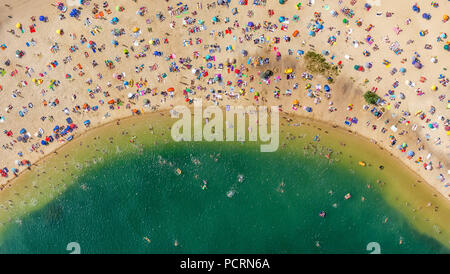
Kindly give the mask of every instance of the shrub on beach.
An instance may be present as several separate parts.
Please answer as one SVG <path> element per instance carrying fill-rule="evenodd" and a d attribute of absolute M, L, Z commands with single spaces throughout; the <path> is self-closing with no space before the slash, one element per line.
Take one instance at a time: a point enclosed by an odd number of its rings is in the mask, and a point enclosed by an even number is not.
<path fill-rule="evenodd" d="M 375 93 L 370 91 L 368 91 L 364 94 L 364 98 L 367 103 L 375 105 L 380 97 Z"/>

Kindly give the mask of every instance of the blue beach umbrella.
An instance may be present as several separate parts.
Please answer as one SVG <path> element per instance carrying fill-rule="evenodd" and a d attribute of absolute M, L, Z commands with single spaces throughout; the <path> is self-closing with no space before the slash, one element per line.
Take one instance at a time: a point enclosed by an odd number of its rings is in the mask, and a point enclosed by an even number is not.
<path fill-rule="evenodd" d="M 411 150 L 409 151 L 408 152 L 408 156 L 412 157 L 416 154 Z"/>

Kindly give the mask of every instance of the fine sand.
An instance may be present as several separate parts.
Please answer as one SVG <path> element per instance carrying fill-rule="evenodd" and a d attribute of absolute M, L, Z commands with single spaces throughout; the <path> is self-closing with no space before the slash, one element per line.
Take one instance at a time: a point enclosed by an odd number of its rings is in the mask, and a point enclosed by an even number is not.
<path fill-rule="evenodd" d="M 356 117 L 360 121 L 347 129 L 370 139 L 402 161 L 449 200 L 448 178 L 442 183 L 438 176 L 448 177 L 448 138 L 444 123 L 437 118 L 448 113 L 446 102 L 439 99 L 439 95 L 448 93 L 448 88 L 439 83 L 438 76 L 447 72 L 443 69 L 448 61 L 448 52 L 443 51 L 443 42 L 437 42 L 436 38 L 449 23 L 442 23 L 442 15 L 450 9 L 450 3 L 444 1 L 437 9 L 423 2 L 421 13 L 415 13 L 401 1 L 375 1 L 370 12 L 364 9 L 364 1 L 358 1 L 352 6 L 349 1 L 317 1 L 309 7 L 305 2 L 301 10 L 297 10 L 292 0 L 281 6 L 277 1 L 270 1 L 266 6 L 240 5 L 235 0 L 230 7 L 207 7 L 214 1 L 203 2 L 201 9 L 197 1 L 188 1 L 190 11 L 179 18 L 169 15 L 167 5 L 177 8 L 178 1 L 158 1 L 158 6 L 144 1 L 116 1 L 104 9 L 98 0 L 99 11 L 104 11 L 105 19 L 94 19 L 92 11 L 95 1 L 82 6 L 80 19 L 70 18 L 69 13 L 74 7 L 69 7 L 62 21 L 58 17 L 60 13 L 52 1 L 3 1 L 0 11 L 0 44 L 6 44 L 7 49 L 0 51 L 0 67 L 6 70 L 6 75 L 0 78 L 0 115 L 5 119 L 0 128 L 14 133 L 13 138 L 2 134 L 0 140 L 3 146 L 0 167 L 17 168 L 14 161 L 26 159 L 34 163 L 63 144 L 57 141 L 30 152 L 31 145 L 41 141 L 33 134 L 42 128 L 45 136 L 50 135 L 55 125 L 66 124 L 65 119 L 70 116 L 78 127 L 75 138 L 86 130 L 82 121 L 91 120 L 91 128 L 119 118 L 132 115 L 132 109 L 149 112 L 171 108 L 175 105 L 187 105 L 183 91 L 186 87 L 197 91 L 185 97 L 203 99 L 204 105 L 214 102 L 220 105 L 280 105 L 284 111 L 343 126 L 346 117 Z M 303 61 L 295 52 L 299 49 L 307 51 L 312 49 L 319 53 L 323 50 L 331 51 L 326 60 L 336 63 L 342 60 L 343 68 L 331 87 L 331 99 L 326 99 L 323 90 L 317 94 L 321 104 L 306 96 L 305 84 L 327 84 L 326 79 L 318 74 L 310 82 L 302 79 L 301 74 L 306 71 Z M 379 119 L 363 109 L 364 101 L 361 94 L 373 87 L 378 88 L 377 93 L 390 103 L 390 109 Z M 197 79 L 190 70 L 180 65 L 179 58 L 192 58 L 192 68 L 206 67 L 207 62 L 204 57 L 208 54 L 215 55 L 215 61 L 209 61 L 218 68 L 207 69 L 210 76 Z M 146 82 L 141 90 L 147 87 L 159 94 L 155 95 L 148 94 L 129 100 L 128 94 L 137 92 L 136 86 L 118 90 L 116 86 L 124 86 L 123 81 L 112 76 L 124 72 L 126 81 Z M 267 20 L 279 26 L 273 33 L 261 29 L 249 32 L 254 36 L 247 42 L 241 29 L 250 21 L 263 24 Z M 313 37 L 309 37 L 307 26 L 314 17 L 314 12 L 320 12 L 325 28 Z M 183 26 L 182 17 L 188 17 L 205 20 L 206 30 L 189 35 L 188 29 L 199 24 Z M 227 74 L 226 61 L 234 58 L 246 76 L 254 76 L 255 80 L 250 82 L 248 77 L 237 78 L 234 73 Z M 270 68 L 284 80 L 277 82 L 273 79 L 270 85 L 260 84 L 258 73 Z M 270 57 L 270 64 L 260 67 L 246 65 L 249 57 Z M 32 139 L 25 143 L 13 142 L 23 127 L 32 134 Z M 402 111 L 410 111 L 409 124 L 397 124 L 398 132 L 392 132 L 390 127 L 402 117 Z M 424 68 L 419 70 L 411 66 L 411 55 L 419 51 Z M 280 37 L 280 44 L 267 43 L 256 45 L 252 41 L 263 34 L 272 42 L 272 38 Z M 404 142 L 417 154 L 411 159 L 397 149 L 397 145 Z M 343 23 L 342 7 L 352 8 L 355 14 L 348 25 Z M 145 57 L 137 59 L 135 55 L 143 51 L 149 40 L 160 38 L 161 45 L 150 45 Z M 98 111 L 71 112 L 75 105 L 99 106 Z M 231 86 L 206 82 L 217 73 L 221 73 L 225 83 L 231 81 Z M 396 80 L 399 84 L 395 91 L 397 99 L 393 101 L 384 96 Z M 419 157 L 433 164 L 433 170 L 428 170 L 414 161 Z M 278 19 L 281 15 L 289 18 L 288 30 L 282 31 Z M 396 40 L 404 52 L 398 56 L 388 48 Z M 106 102 L 112 99 L 120 99 L 125 103 L 111 110 Z M 362 72 L 354 71 L 354 65 L 363 65 L 372 61 L 373 67 Z M 86 46 L 92 39 L 100 49 L 104 44 L 104 50 L 94 53 Z M 287 80 L 283 72 L 287 68 L 293 68 L 297 78 Z M 171 87 L 175 89 L 174 98 L 164 97 L 159 93 Z M 238 78 L 247 83 L 244 95 L 239 95 Z M 210 88 L 227 91 L 214 99 L 209 91 Z M 422 120 L 413 114 L 422 109 L 431 121 Z M 209 44 L 221 45 L 221 52 L 209 53 Z M 113 37 L 111 30 L 124 28 L 125 34 L 119 37 Z M 177 62 L 180 72 L 169 72 L 170 62 Z M 397 137 L 397 144 L 391 148 L 389 144 L 389 134 Z M 142 5 L 149 10 L 144 16 L 135 15 Z M 406 67 L 406 73 L 388 73 L 394 68 Z M 257 102 L 250 91 L 252 87 L 262 95 Z M 298 110 L 293 110 L 291 103 L 295 98 L 301 102 Z M 369 33 L 376 41 L 370 46 L 364 40 Z M 440 126 L 433 131 L 428 128 L 429 122 L 437 122 Z M 326 42 L 332 34 L 338 39 L 333 46 Z M 60 80 L 60 86 L 49 88 L 50 80 Z M 112 60 L 115 66 L 112 70 L 105 66 L 105 60 Z M 53 54 L 50 48 L 57 41 L 60 50 Z M 282 55 L 281 61 L 276 61 L 274 45 Z M 15 56 L 16 50 L 23 50 L 26 54 L 20 59 Z M 60 64 L 49 71 L 48 64 L 56 60 Z M 17 112 L 27 106 L 28 112 L 21 118 Z M 423 12 L 431 12 L 431 21 L 421 17 Z M 407 79 L 417 84 L 413 89 L 404 84 Z M 218 36 L 218 31 L 224 31 L 229 27 L 232 33 Z M 48 16 L 48 23 L 38 21 L 40 15 Z M 154 16 L 161 11 L 165 18 L 162 22 Z M 13 178 L 12 174 L 7 178 L 0 178 L 2 185 Z M 184 46 L 183 40 L 193 40 L 193 46 Z M 280 98 L 274 98 L 273 91 L 280 88 Z M 434 115 L 427 113 L 431 105 L 437 109 Z M 83 46 L 79 43 L 82 34 L 88 40 Z M 421 96 L 416 95 L 416 88 L 420 88 L 426 93 Z M 400 91 L 407 95 L 403 101 L 397 98 Z M 116 12 L 115 5 L 122 5 L 126 10 Z M 116 26 L 109 22 L 114 17 L 120 18 Z M 217 16 L 221 21 L 212 25 L 212 16 Z M 419 30 L 429 30 L 425 37 L 419 36 Z M 153 56 L 154 50 L 163 52 L 163 57 Z M 337 111 L 328 112 L 330 100 Z M 29 26 L 34 22 L 36 33 L 30 33 Z M 144 69 L 137 74 L 135 67 L 143 64 Z M 313 108 L 310 114 L 302 109 L 307 105 Z M 291 20 L 294 14 L 300 15 L 298 23 Z M 284 34 L 291 37 L 291 42 L 282 41 Z M 159 82 L 158 76 L 165 72 L 168 76 Z M 340 13 L 336 18 L 329 13 L 333 9 Z M 397 35 L 393 29 L 396 25 L 403 30 Z M 284 96 L 286 89 L 293 89 L 291 96 Z M 96 25 L 100 31 L 93 36 L 91 32 Z M 382 64 L 384 59 L 391 61 L 389 68 Z M 241 49 L 246 49 L 249 56 L 243 58 Z M 159 64 L 155 72 L 148 68 L 154 64 Z M 360 17 L 363 25 L 359 28 L 355 22 Z M 299 37 L 292 37 L 293 30 L 299 30 Z M 425 44 L 432 44 L 432 50 L 424 50 Z M 361 53 L 367 49 L 371 54 L 368 58 Z M 88 27 L 84 23 L 88 16 L 92 22 Z M 24 33 L 15 27 L 17 23 L 21 23 Z M 151 100 L 150 107 L 143 106 L 146 99 Z M 72 59 L 65 65 L 63 60 L 69 55 Z M 85 75 L 80 75 L 80 69 L 74 70 L 80 64 Z M 268 9 L 274 9 L 274 15 L 269 18 Z M 73 53 L 68 50 L 73 46 L 80 48 Z M 164 60 L 171 54 L 176 54 L 173 60 Z M 233 16 L 231 10 L 238 7 L 238 14 Z M 26 74 L 26 67 L 33 68 L 34 72 Z M 199 51 L 199 59 L 194 58 L 193 51 Z M 33 83 L 33 79 L 42 79 L 42 84 Z M 223 71 L 218 69 L 219 63 L 225 63 Z M 226 51 L 228 45 L 233 46 L 234 52 Z M 369 24 L 375 25 L 370 31 L 365 31 Z M 353 40 L 360 41 L 357 48 L 353 46 Z M 439 87 L 437 91 L 429 90 L 432 85 Z M 196 38 L 202 39 L 202 44 L 196 45 Z M 25 46 L 33 38 L 35 45 Z M 116 48 L 110 41 L 114 39 L 118 41 Z M 8 59 L 12 62 L 8 67 L 3 64 Z M 435 145 L 435 138 L 440 138 L 441 144 Z M 138 35 L 132 33 L 135 27 L 139 28 Z M 124 49 L 129 51 L 129 58 L 125 58 Z M 91 98 L 89 90 L 98 92 Z M 401 101 L 400 107 L 395 109 L 394 104 Z M 353 104 L 353 110 L 347 110 L 348 104 Z M 392 17 L 386 17 L 386 12 L 393 12 Z M 373 51 L 374 44 L 378 44 L 379 50 Z M 434 55 L 438 63 L 429 61 Z M 64 30 L 62 35 L 55 33 L 59 29 Z M 419 81 L 421 76 L 427 79 L 424 83 Z M 293 55 L 288 55 L 288 49 L 293 49 Z M 375 82 L 377 76 L 383 77 L 381 81 Z M 418 147 L 423 144 L 425 148 L 419 152 Z M 50 106 L 58 98 L 59 104 Z M 412 125 L 417 125 L 417 131 L 412 130 Z M 209 103 L 204 97 L 211 95 Z M 67 107 L 71 115 L 63 112 Z M 233 25 L 236 19 L 240 27 Z M 298 89 L 291 88 L 297 82 Z M 249 19 L 249 10 L 254 13 Z M 98 66 L 91 65 L 94 59 Z M 169 25 L 175 21 L 174 29 Z M 227 16 L 231 22 L 224 22 Z M 98 100 L 105 100 L 102 106 Z M 386 133 L 380 131 L 384 126 Z M 12 29 L 16 34 L 7 32 Z"/>

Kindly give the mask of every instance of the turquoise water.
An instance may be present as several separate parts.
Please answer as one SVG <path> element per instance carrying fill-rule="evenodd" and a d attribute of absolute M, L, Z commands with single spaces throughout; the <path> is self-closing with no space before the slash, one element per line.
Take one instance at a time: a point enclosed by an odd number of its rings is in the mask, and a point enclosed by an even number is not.
<path fill-rule="evenodd" d="M 371 253 L 365 249 L 369 242 L 379 242 L 382 253 L 449 253 L 447 249 L 436 241 L 415 231 L 401 214 L 388 206 L 376 187 L 367 188 L 375 179 L 329 164 L 324 158 L 294 154 L 282 149 L 275 153 L 260 153 L 257 146 L 229 143 L 214 144 L 192 142 L 163 145 L 154 148 L 145 148 L 142 153 L 123 153 L 110 158 L 86 171 L 68 190 L 43 208 L 24 217 L 21 224 L 13 223 L 5 233 L 5 240 L 0 247 L 0 253 L 70 253 L 66 249 L 67 243 L 74 242 L 80 243 L 81 253 Z M 327 214 L 325 219 L 318 215 L 323 209 Z M 207 181 L 207 190 L 202 189 L 203 180 Z M 353 196 L 348 200 L 343 199 L 348 192 Z M 178 167 L 183 172 L 179 175 L 176 171 Z"/>

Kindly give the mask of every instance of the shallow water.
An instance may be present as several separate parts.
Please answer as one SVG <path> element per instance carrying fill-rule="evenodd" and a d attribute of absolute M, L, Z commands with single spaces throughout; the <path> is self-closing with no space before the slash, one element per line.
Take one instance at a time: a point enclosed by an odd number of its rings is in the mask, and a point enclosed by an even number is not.
<path fill-rule="evenodd" d="M 22 194 L 27 200 L 36 199 L 36 206 L 26 209 L 24 215 L 16 214 L 3 228 L 0 253 L 70 253 L 65 248 L 69 242 L 78 242 L 83 253 L 369 253 L 366 246 L 371 242 L 380 243 L 381 253 L 449 253 L 449 249 L 436 240 L 420 232 L 405 212 L 387 199 L 399 186 L 392 184 L 380 188 L 375 182 L 383 176 L 375 172 L 378 160 L 366 151 L 362 151 L 352 160 L 346 159 L 346 150 L 342 155 L 338 154 L 334 138 L 328 142 L 333 147 L 332 164 L 320 153 L 327 150 L 327 138 L 321 128 L 321 141 L 303 151 L 302 146 L 311 142 L 315 133 L 305 125 L 298 129 L 289 129 L 304 137 L 291 142 L 297 149 L 290 145 L 273 153 L 260 153 L 256 143 L 165 143 L 164 139 L 171 138 L 154 123 L 156 134 L 149 134 L 148 124 L 124 123 L 120 126 L 111 126 L 100 133 L 91 132 L 84 137 L 82 146 L 75 142 L 60 152 L 60 156 L 70 149 L 71 155 L 67 161 L 68 170 L 76 173 L 73 180 L 66 178 L 68 171 L 52 176 L 52 181 L 43 175 L 37 180 L 43 199 L 35 194 Z M 54 162 L 50 159 L 41 165 L 43 170 L 59 170 L 63 164 L 61 160 Z M 375 167 L 359 168 L 355 164 L 362 156 L 372 160 Z M 418 212 L 427 216 L 434 222 L 443 221 L 428 213 Z M 135 133 L 138 137 L 135 145 L 127 142 Z M 391 166 L 386 166 L 384 177 L 389 177 Z M 441 227 L 445 241 L 448 232 L 445 227 Z M 318 215 L 322 210 L 327 213 L 325 219 Z M 107 141 L 107 136 L 114 136 L 114 142 Z M 207 190 L 202 189 L 203 181 L 207 181 Z M 350 200 L 343 197 L 348 193 L 352 193 Z M 16 198 L 15 205 L 20 205 L 20 198 Z M 405 176 L 399 172 L 399 181 Z M 52 190 L 48 196 L 45 187 Z M 124 129 L 130 132 L 122 135 Z M 72 168 L 81 165 L 83 169 Z"/>

